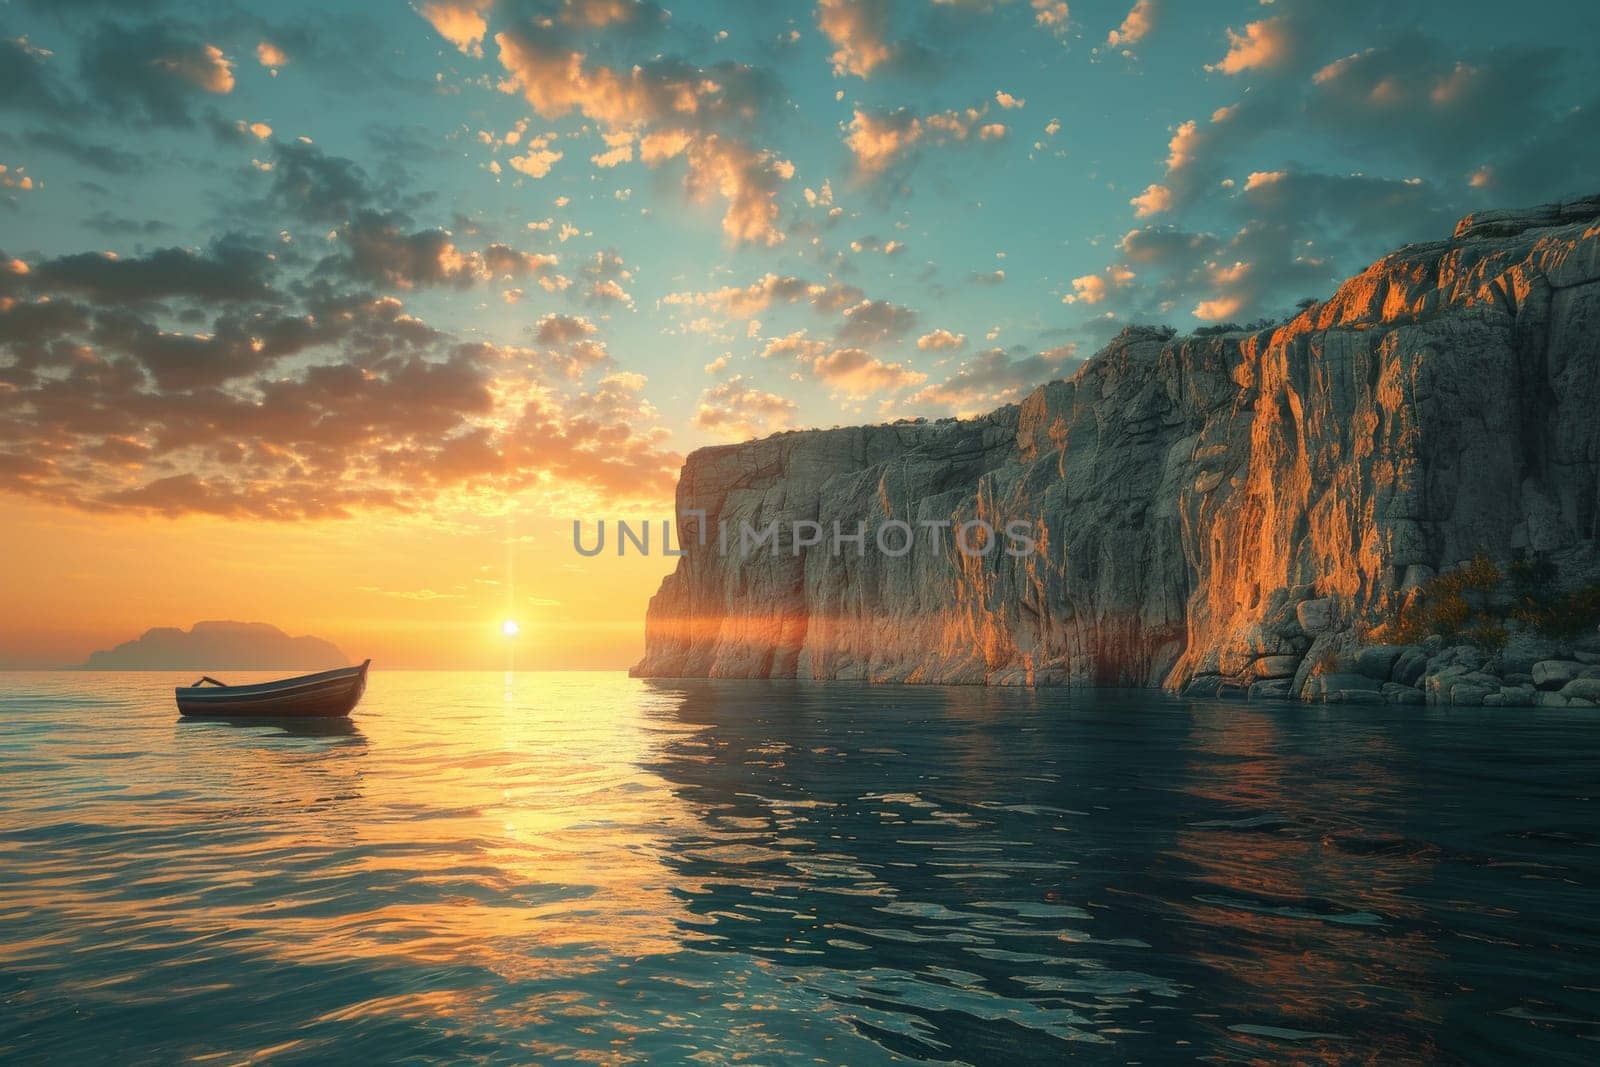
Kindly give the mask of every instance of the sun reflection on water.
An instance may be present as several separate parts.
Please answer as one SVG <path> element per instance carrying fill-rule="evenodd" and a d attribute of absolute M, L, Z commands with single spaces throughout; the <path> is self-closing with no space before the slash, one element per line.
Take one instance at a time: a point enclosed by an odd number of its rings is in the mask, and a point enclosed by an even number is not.
<path fill-rule="evenodd" d="M 0 986 L 13 1021 L 0 1035 L 0 1058 L 99 1059 L 110 1046 L 138 1061 L 432 1057 L 452 1061 L 757 1061 L 1063 1057 L 1082 1047 L 1121 1059 L 1335 1060 L 1376 1050 L 1400 1063 L 1536 1042 L 1556 1057 L 1570 1054 L 1600 1012 L 1580 987 L 1584 946 L 1600 948 L 1600 933 L 1580 889 L 1600 877 L 1581 831 L 1593 742 L 1556 720 L 1526 715 L 1491 748 L 1461 743 L 1461 715 L 1444 722 L 1188 704 L 1151 697 L 758 684 L 640 682 L 612 674 L 376 673 L 352 723 L 267 726 L 175 721 L 167 677 L 35 675 L 0 688 L 0 809 Z M 1505 975 L 1538 971 L 1550 979 L 1534 991 Z M 1493 793 L 1464 786 L 1497 775 Z"/>

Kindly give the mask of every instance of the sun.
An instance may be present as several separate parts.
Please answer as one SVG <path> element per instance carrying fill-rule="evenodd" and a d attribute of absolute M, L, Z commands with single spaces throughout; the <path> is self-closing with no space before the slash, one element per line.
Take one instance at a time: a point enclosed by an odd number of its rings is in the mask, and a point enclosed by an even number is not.
<path fill-rule="evenodd" d="M 502 622 L 500 627 L 502 634 L 507 637 L 514 637 L 518 635 L 520 631 L 520 626 L 515 620 L 507 619 Z"/>

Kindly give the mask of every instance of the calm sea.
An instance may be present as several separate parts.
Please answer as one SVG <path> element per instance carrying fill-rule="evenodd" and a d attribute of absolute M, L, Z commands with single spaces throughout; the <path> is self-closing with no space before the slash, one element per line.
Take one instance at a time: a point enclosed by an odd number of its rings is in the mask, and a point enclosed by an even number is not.
<path fill-rule="evenodd" d="M 1591 713 L 1194 705 L 1149 694 L 1080 694 L 828 685 L 644 682 L 613 674 L 377 673 L 347 729 L 296 730 L 178 721 L 169 688 L 187 674 L 0 674 L 0 1060 L 87 1063 L 685 1061 L 771 1063 L 1251 1061 L 1595 1063 L 1600 1053 L 1600 718 Z"/>

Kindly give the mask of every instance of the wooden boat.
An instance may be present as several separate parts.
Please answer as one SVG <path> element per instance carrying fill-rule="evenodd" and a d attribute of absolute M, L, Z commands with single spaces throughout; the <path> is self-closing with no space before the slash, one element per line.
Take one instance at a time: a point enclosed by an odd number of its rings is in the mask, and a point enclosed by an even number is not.
<path fill-rule="evenodd" d="M 346 717 L 364 695 L 369 659 L 359 665 L 256 684 L 231 686 L 205 675 L 191 687 L 177 687 L 175 691 L 178 708 L 183 716 L 241 717 Z"/>

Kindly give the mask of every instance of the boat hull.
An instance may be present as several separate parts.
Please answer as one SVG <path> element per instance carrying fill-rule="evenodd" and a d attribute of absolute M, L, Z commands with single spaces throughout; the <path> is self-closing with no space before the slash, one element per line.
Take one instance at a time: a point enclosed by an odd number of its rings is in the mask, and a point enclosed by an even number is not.
<path fill-rule="evenodd" d="M 347 716 L 357 706 L 365 690 L 369 660 L 358 666 L 252 685 L 177 687 L 175 693 L 178 709 L 183 716 L 230 718 L 256 717 L 285 718 L 317 717 L 322 718 Z"/>

